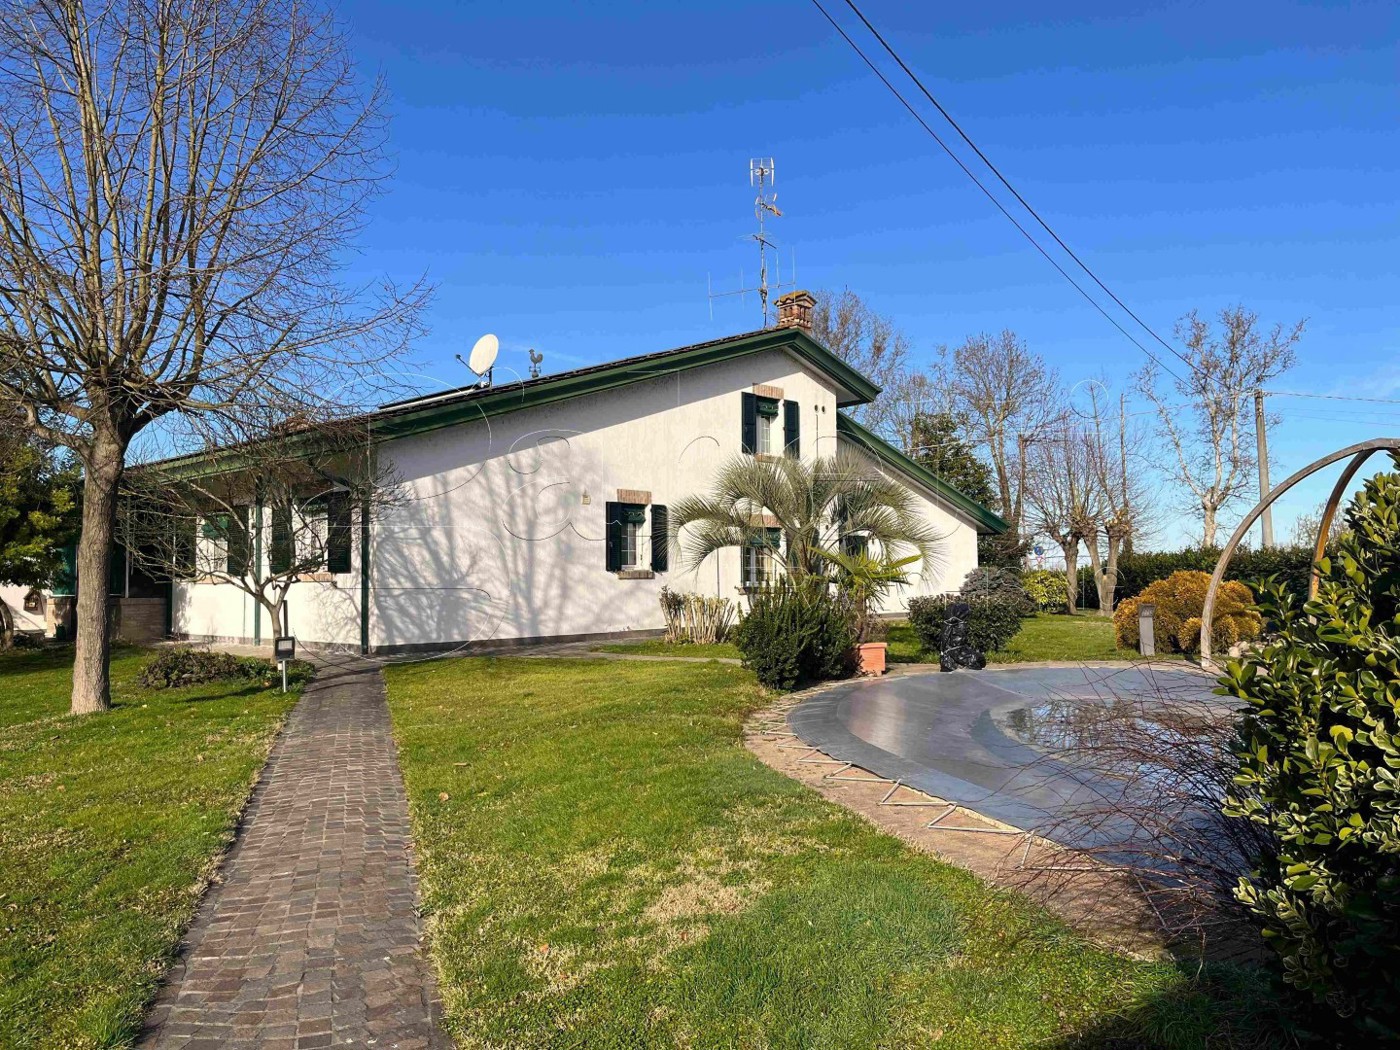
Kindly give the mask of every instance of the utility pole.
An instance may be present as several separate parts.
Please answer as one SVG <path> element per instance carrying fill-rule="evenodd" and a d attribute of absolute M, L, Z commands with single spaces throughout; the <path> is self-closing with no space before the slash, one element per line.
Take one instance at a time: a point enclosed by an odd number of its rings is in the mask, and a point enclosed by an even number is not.
<path fill-rule="evenodd" d="M 1270 490 L 1264 398 L 1264 392 L 1257 388 L 1254 395 L 1260 501 L 1266 499 Z M 1271 506 L 1266 506 L 1261 516 L 1262 547 L 1267 548 L 1272 547 L 1274 543 Z"/>

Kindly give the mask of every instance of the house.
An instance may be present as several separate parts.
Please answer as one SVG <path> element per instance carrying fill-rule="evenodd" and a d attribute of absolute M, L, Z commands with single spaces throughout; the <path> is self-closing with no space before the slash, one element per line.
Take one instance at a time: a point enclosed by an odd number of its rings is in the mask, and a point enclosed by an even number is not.
<path fill-rule="evenodd" d="M 924 576 L 888 599 L 887 611 L 898 611 L 911 596 L 954 590 L 976 563 L 978 533 L 1005 531 L 1006 524 L 841 412 L 874 399 L 878 389 L 811 337 L 812 297 L 804 292 L 782 297 L 775 328 L 523 381 L 425 396 L 385 406 L 364 419 L 379 462 L 391 464 L 401 498 L 381 516 L 358 522 L 348 501 L 326 503 L 324 528 L 335 537 L 325 562 L 290 589 L 289 628 L 304 643 L 379 653 L 401 653 L 510 642 L 593 639 L 660 630 L 663 623 L 658 600 L 661 588 L 737 598 L 771 568 L 769 551 L 724 550 L 689 568 L 665 542 L 668 507 L 684 496 L 708 491 L 719 465 L 737 454 L 823 456 L 849 447 L 909 487 L 923 513 L 943 537 L 941 558 Z M 178 638 L 266 643 L 277 633 L 255 600 L 233 585 L 186 580 L 170 584 L 169 629 Z M 261 508 L 249 508 L 256 529 L 268 528 Z M 269 545 L 259 534 L 251 546 L 264 558 Z M 206 530 L 198 543 L 221 542 Z"/>

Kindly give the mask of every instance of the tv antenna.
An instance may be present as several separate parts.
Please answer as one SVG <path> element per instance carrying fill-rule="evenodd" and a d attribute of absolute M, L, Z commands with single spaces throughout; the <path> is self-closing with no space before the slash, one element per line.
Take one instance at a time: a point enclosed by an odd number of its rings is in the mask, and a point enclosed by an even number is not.
<path fill-rule="evenodd" d="M 750 159 L 750 185 L 757 190 L 754 207 L 758 226 L 757 232 L 750 235 L 759 247 L 760 262 L 758 284 L 752 287 L 745 286 L 742 270 L 739 290 L 717 293 L 710 288 L 709 296 L 713 320 L 713 299 L 736 295 L 742 298 L 749 292 L 757 292 L 761 305 L 764 327 L 769 327 L 770 315 L 769 304 L 770 294 L 795 285 L 795 255 L 788 282 L 781 281 L 779 247 L 767 234 L 766 223 L 768 215 L 778 218 L 783 214 L 777 205 L 775 160 L 771 157 Z M 773 256 L 775 280 L 769 284 L 769 253 Z"/>
<path fill-rule="evenodd" d="M 459 354 L 455 355 L 457 360 L 482 379 L 478 386 L 489 387 L 492 382 L 493 367 L 499 351 L 499 339 L 493 334 L 489 333 L 479 337 L 466 360 Z"/>

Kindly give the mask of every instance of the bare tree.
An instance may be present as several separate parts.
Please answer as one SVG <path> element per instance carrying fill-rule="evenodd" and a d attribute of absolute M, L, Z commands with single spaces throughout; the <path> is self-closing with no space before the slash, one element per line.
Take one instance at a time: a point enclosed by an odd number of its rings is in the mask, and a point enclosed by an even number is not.
<path fill-rule="evenodd" d="M 239 448 L 221 449 L 126 471 L 119 505 L 116 531 L 133 564 L 155 579 L 180 579 L 235 586 L 260 604 L 278 630 L 285 625 L 284 611 L 291 586 L 305 580 L 351 572 L 360 532 L 403 501 L 395 475 L 376 458 L 371 437 L 353 420 L 272 435 Z"/>
<path fill-rule="evenodd" d="M 424 291 L 346 287 L 339 278 L 345 250 L 362 222 L 364 206 L 383 178 L 381 89 L 359 84 L 347 47 L 330 14 L 297 0 L 35 1 L 9 5 L 0 30 L 0 400 L 20 408 L 34 432 L 77 453 L 84 466 L 83 525 L 78 551 L 77 645 L 72 702 L 74 713 L 105 710 L 109 699 L 107 594 L 118 490 L 133 438 L 160 419 L 235 431 L 243 414 L 253 409 L 260 420 L 317 418 L 329 414 L 328 397 L 348 400 L 383 370 L 373 365 L 407 343 Z"/>
<path fill-rule="evenodd" d="M 1093 492 L 1089 502 L 1095 509 L 1094 515 L 1086 520 L 1084 539 L 1099 597 L 1098 608 L 1101 615 L 1110 616 L 1113 612 L 1120 554 L 1144 526 L 1149 504 L 1140 468 L 1140 435 L 1129 427 L 1124 397 L 1120 396 L 1116 418 L 1110 415 L 1102 384 L 1091 384 L 1088 419 L 1078 432 L 1083 444 L 1084 458 Z"/>
<path fill-rule="evenodd" d="M 952 410 L 967 422 L 969 432 L 984 450 L 993 470 L 1001 514 L 1011 525 L 1019 541 L 1024 531 L 1024 487 L 1028 466 L 1026 450 L 1039 438 L 1056 427 L 1064 417 L 1058 376 L 1012 332 L 1007 330 L 994 337 L 983 333 L 968 338 L 957 349 L 943 352 L 941 383 L 950 393 Z"/>
<path fill-rule="evenodd" d="M 1101 495 L 1089 446 L 1091 432 L 1081 427 L 1063 427 L 1058 433 L 1044 436 L 1031 446 L 1027 456 L 1026 498 L 1028 511 L 1025 523 L 1031 530 L 1044 534 L 1060 546 L 1064 556 L 1066 577 L 1065 612 L 1072 614 L 1077 610 L 1079 546 L 1096 533 L 1102 510 Z"/>
<path fill-rule="evenodd" d="M 1291 528 L 1290 543 L 1295 546 L 1314 547 L 1318 538 L 1326 505 L 1325 501 L 1311 510 L 1300 513 Z M 1327 545 L 1332 545 L 1342 539 L 1349 531 L 1343 514 L 1337 513 L 1333 517 L 1328 530 Z"/>
<path fill-rule="evenodd" d="M 909 416 L 913 402 L 924 393 L 920 378 L 910 365 L 911 340 L 891 319 L 879 314 L 855 292 L 847 288 L 838 293 L 824 290 L 818 292 L 812 320 L 814 337 L 849 365 L 881 388 L 881 394 L 870 405 L 856 406 L 844 410 L 859 423 L 884 437 L 898 439 L 899 421 Z"/>
<path fill-rule="evenodd" d="M 1304 331 L 1305 319 L 1287 327 L 1278 323 L 1266 334 L 1259 329 L 1257 314 L 1238 305 L 1220 310 L 1218 330 L 1193 311 L 1178 321 L 1175 334 L 1185 347 L 1182 375 L 1173 379 L 1164 393 L 1158 367 L 1150 363 L 1139 375 L 1140 388 L 1156 407 L 1162 435 L 1175 455 L 1170 471 L 1202 514 L 1202 546 L 1215 546 L 1219 512 L 1249 490 L 1257 463 L 1255 452 L 1256 434 L 1251 402 L 1254 392 L 1291 367 L 1295 359 L 1294 347 Z"/>

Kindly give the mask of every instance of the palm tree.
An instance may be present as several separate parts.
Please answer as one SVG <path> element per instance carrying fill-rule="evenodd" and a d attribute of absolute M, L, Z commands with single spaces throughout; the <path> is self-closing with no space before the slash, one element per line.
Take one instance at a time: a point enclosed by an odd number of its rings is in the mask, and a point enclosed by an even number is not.
<path fill-rule="evenodd" d="M 904 556 L 921 561 L 923 574 L 939 559 L 943 537 L 919 515 L 914 496 L 900 483 L 881 474 L 857 454 L 843 452 L 806 461 L 794 458 L 764 459 L 741 455 L 722 466 L 709 495 L 683 498 L 671 508 L 671 535 L 692 567 L 720 549 L 765 543 L 768 528 L 781 530 L 789 572 L 796 576 L 831 574 L 830 552 L 866 550 L 876 546 L 886 559 Z"/>

